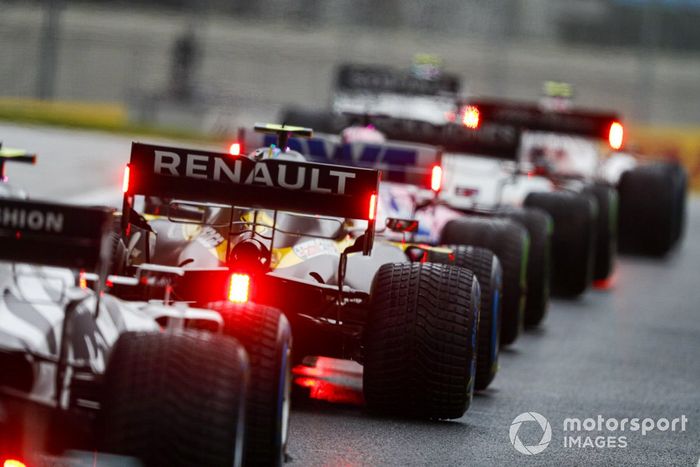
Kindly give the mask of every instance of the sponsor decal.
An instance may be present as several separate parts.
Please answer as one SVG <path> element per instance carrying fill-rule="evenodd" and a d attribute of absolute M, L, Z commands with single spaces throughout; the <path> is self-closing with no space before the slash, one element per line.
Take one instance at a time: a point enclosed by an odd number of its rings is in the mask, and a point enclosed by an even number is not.
<path fill-rule="evenodd" d="M 345 195 L 347 188 L 348 182 L 356 177 L 355 173 L 336 168 L 320 167 L 312 167 L 301 164 L 286 164 L 282 161 L 276 160 L 274 164 L 269 164 L 265 161 L 256 162 L 245 158 L 228 159 L 189 153 L 183 155 L 170 151 L 155 149 L 153 163 L 153 172 L 160 175 L 195 178 L 219 182 L 228 182 L 237 184 L 263 186 L 296 190 L 302 190 L 319 193 Z"/>
<path fill-rule="evenodd" d="M 0 208 L 0 227 L 6 228 L 48 232 L 59 233 L 63 232 L 64 218 L 62 213 L 49 211 L 42 211 L 34 209 L 25 209 L 5 206 Z"/>
<path fill-rule="evenodd" d="M 337 254 L 338 252 L 333 241 L 322 239 L 313 239 L 308 241 L 302 242 L 293 246 L 293 252 L 301 259 L 306 260 L 325 254 Z"/>

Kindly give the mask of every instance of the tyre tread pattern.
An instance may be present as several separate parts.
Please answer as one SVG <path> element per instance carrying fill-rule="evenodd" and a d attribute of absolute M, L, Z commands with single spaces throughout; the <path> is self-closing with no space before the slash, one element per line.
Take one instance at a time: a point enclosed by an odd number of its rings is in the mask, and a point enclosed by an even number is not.
<path fill-rule="evenodd" d="M 527 229 L 530 240 L 529 257 L 527 269 L 527 297 L 524 315 L 524 325 L 529 326 L 538 326 L 544 319 L 548 311 L 551 279 L 551 238 L 553 227 L 551 216 L 541 209 L 533 208 L 519 208 L 509 207 L 501 211 L 501 215 L 519 223 Z"/>
<path fill-rule="evenodd" d="M 428 255 L 428 261 L 449 264 L 471 270 L 476 276 L 479 282 L 481 294 L 480 305 L 480 314 L 478 326 L 477 359 L 475 382 L 475 390 L 485 390 L 493 380 L 497 372 L 498 366 L 498 353 L 501 318 L 502 271 L 499 260 L 491 250 L 485 248 L 460 245 L 447 246 L 453 250 L 452 255 L 436 254 Z M 499 297 L 494 317 L 494 308 L 495 292 Z M 495 337 L 492 328 L 496 319 L 496 330 Z M 495 345 L 495 351 L 491 351 Z"/>
<path fill-rule="evenodd" d="M 108 452 L 137 457 L 147 466 L 232 465 L 241 451 L 236 452 L 237 442 L 242 434 L 241 418 L 244 414 L 244 401 L 248 367 L 247 357 L 241 345 L 231 338 L 210 333 L 185 331 L 181 333 L 128 332 L 120 337 L 111 354 L 105 380 L 101 414 L 101 449 Z"/>
<path fill-rule="evenodd" d="M 280 427 L 278 421 L 280 416 L 277 397 L 280 383 L 280 349 L 278 343 L 278 335 L 281 326 L 291 348 L 291 334 L 287 320 L 283 313 L 277 308 L 251 303 L 216 302 L 209 307 L 220 312 L 224 318 L 224 334 L 234 337 L 243 345 L 249 357 L 251 369 L 246 414 L 246 437 L 244 458 L 246 465 L 278 465 L 282 459 L 278 439 Z"/>
<path fill-rule="evenodd" d="M 375 275 L 372 288 L 370 314 L 365 335 L 364 395 L 369 409 L 385 413 L 434 419 L 451 419 L 461 417 L 469 406 L 473 393 L 479 294 L 479 285 L 472 272 L 466 269 L 442 264 L 420 263 L 390 263 L 382 266 Z"/>
<path fill-rule="evenodd" d="M 529 236 L 525 228 L 511 220 L 469 216 L 465 216 L 458 219 L 450 221 L 444 227 L 441 238 L 441 244 L 458 244 L 478 246 L 490 249 L 498 256 L 503 272 L 503 286 L 502 315 L 500 341 L 501 345 L 507 345 L 513 343 L 519 335 L 524 325 L 524 314 L 527 290 L 527 272 L 529 241 Z"/>

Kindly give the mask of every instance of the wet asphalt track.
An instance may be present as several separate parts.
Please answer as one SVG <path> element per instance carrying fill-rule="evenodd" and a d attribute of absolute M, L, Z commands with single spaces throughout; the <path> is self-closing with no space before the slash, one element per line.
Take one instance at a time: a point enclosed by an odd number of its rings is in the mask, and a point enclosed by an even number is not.
<path fill-rule="evenodd" d="M 294 465 L 540 465 L 700 465 L 700 198 L 690 202 L 690 218 L 683 247 L 664 261 L 627 257 L 620 259 L 615 286 L 609 291 L 591 291 L 578 301 L 555 301 L 542 328 L 527 333 L 502 355 L 500 372 L 490 390 L 475 397 L 471 408 L 461 420 L 436 423 L 372 417 L 356 406 L 331 404 L 302 398 L 296 401 L 291 420 L 290 450 Z M 28 148 L 39 153 L 38 167 L 8 166 L 10 180 L 30 191 L 35 198 L 111 203 L 118 201 L 122 167 L 128 158 L 130 138 L 105 134 L 0 124 L 0 138 L 7 146 Z M 603 433 L 627 436 L 627 448 L 564 448 L 563 420 L 568 417 L 588 418 L 600 415 L 606 418 L 670 418 L 687 416 L 686 432 Z M 552 425 L 552 441 L 544 452 L 531 456 L 520 454 L 511 445 L 508 434 L 511 421 L 519 414 L 530 410 L 544 415 Z M 524 444 L 537 444 L 542 433 L 536 424 L 524 424 L 519 435 Z M 576 433 L 595 437 L 602 433 Z"/>

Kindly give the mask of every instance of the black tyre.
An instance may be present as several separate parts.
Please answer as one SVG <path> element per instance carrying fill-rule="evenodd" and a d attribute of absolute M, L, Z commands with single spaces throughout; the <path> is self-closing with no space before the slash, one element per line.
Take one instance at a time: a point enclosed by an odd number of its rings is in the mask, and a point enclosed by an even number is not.
<path fill-rule="evenodd" d="M 585 186 L 584 193 L 585 193 L 595 198 L 598 206 L 598 218 L 596 228 L 596 242 L 593 272 L 593 280 L 605 280 L 613 273 L 615 262 L 617 255 L 617 232 L 619 203 L 617 190 L 605 184 L 599 183 Z"/>
<path fill-rule="evenodd" d="M 248 359 L 242 346 L 232 338 L 208 333 L 125 333 L 118 340 L 111 354 L 105 376 L 104 393 L 101 405 L 101 451 L 136 457 L 147 466 L 188 466 L 195 465 L 228 466 L 241 464 L 244 427 L 245 398 L 248 375 Z"/>
<path fill-rule="evenodd" d="M 515 341 L 523 328 L 527 286 L 527 274 L 529 239 L 526 229 L 519 224 L 509 220 L 466 216 L 446 223 L 441 236 L 441 244 L 472 245 L 490 249 L 497 255 L 503 270 L 503 285 L 502 314 L 500 340 L 501 345 L 508 345 Z"/>
<path fill-rule="evenodd" d="M 553 218 L 552 251 L 552 293 L 564 297 L 575 297 L 585 292 L 592 281 L 595 256 L 595 246 L 598 212 L 597 203 L 594 198 L 588 195 L 568 192 L 541 192 L 528 194 L 524 204 L 529 207 L 537 207 L 546 211 Z"/>
<path fill-rule="evenodd" d="M 305 109 L 297 107 L 287 107 L 281 111 L 279 119 L 283 124 L 288 125 L 302 126 L 312 128 L 315 132 L 324 133 L 329 133 L 334 134 L 339 132 L 343 128 L 342 117 L 327 111 L 321 110 L 317 110 Z"/>
<path fill-rule="evenodd" d="M 620 200 L 619 229 L 620 250 L 629 253 L 637 253 L 658 256 L 662 256 L 669 252 L 682 235 L 685 218 L 685 206 L 687 178 L 684 170 L 676 164 L 657 163 L 637 167 L 622 174 L 618 187 Z"/>
<path fill-rule="evenodd" d="M 553 230 L 553 220 L 545 211 L 535 208 L 522 208 L 508 207 L 501 210 L 500 214 L 523 225 L 527 229 L 530 240 L 530 244 L 527 271 L 527 298 L 525 306 L 524 319 L 525 326 L 535 326 L 541 323 L 545 317 L 549 306 L 551 275 L 551 238 Z"/>
<path fill-rule="evenodd" d="M 473 393 L 476 361 L 477 325 L 479 314 L 479 282 L 470 270 L 449 265 L 426 263 L 390 263 L 382 266 L 376 274 L 371 288 L 371 306 L 364 337 L 365 341 L 363 388 L 368 409 L 383 413 L 434 419 L 452 419 L 461 417 L 469 407 Z"/>
<path fill-rule="evenodd" d="M 291 329 L 288 321 L 282 312 L 275 308 L 251 303 L 239 304 L 228 302 L 218 302 L 210 304 L 209 308 L 221 312 L 225 323 L 225 334 L 236 338 L 244 347 L 249 357 L 251 370 L 246 415 L 246 435 L 244 460 L 246 465 L 282 465 L 286 452 L 291 384 L 291 364 L 290 359 L 292 343 Z"/>
<path fill-rule="evenodd" d="M 475 386 L 475 390 L 485 390 L 493 380 L 498 370 L 499 341 L 502 307 L 501 299 L 502 295 L 502 269 L 499 260 L 493 252 L 485 248 L 466 246 L 451 246 L 452 254 L 429 252 L 427 261 L 436 263 L 449 264 L 471 270 L 477 277 L 481 289 L 480 314 L 478 329 L 477 358 Z"/>

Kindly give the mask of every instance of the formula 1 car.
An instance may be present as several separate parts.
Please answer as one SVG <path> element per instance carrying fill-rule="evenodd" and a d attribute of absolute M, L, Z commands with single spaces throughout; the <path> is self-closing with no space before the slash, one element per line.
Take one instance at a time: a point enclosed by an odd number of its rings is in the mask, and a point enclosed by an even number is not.
<path fill-rule="evenodd" d="M 591 194 L 557 190 L 546 180 L 535 180 L 538 184 L 520 184 L 522 189 L 512 190 L 513 181 L 517 181 L 519 138 L 519 128 L 505 125 L 480 125 L 480 117 L 474 106 L 460 105 L 459 85 L 452 86 L 454 93 L 439 85 L 438 79 L 424 85 L 430 92 L 418 86 L 406 86 L 419 78 L 407 78 L 405 73 L 384 67 L 348 66 L 340 69 L 331 112 L 319 112 L 290 108 L 282 112 L 282 120 L 294 124 L 305 124 L 309 118 L 324 122 L 324 129 L 335 134 L 352 123 L 341 112 L 370 112 L 404 120 L 407 115 L 414 119 L 411 125 L 375 124 L 388 138 L 440 145 L 445 148 L 445 187 L 440 196 L 453 207 L 466 211 L 503 211 L 526 227 L 532 241 L 534 259 L 528 266 L 530 270 L 528 288 L 531 298 L 526 303 L 526 322 L 536 325 L 544 316 L 549 294 L 549 250 L 552 249 L 552 292 L 563 296 L 576 296 L 584 292 L 593 279 L 594 271 L 598 280 L 607 277 L 611 271 L 612 255 L 607 255 L 608 261 L 599 261 L 600 266 L 594 270 L 595 248 L 594 240 L 597 215 L 594 198 L 611 194 L 603 186 L 590 187 Z M 489 143 L 489 147 L 475 151 L 464 150 L 464 145 L 474 140 Z M 354 86 L 343 85 L 345 75 L 353 76 Z M 502 197 L 504 190 L 519 193 L 514 197 Z M 394 76 L 393 80 L 379 78 L 386 75 Z M 513 162 L 506 168 L 502 167 L 504 161 Z M 526 200 L 529 191 L 538 191 Z M 476 222 L 467 218 L 463 222 Z M 472 129 L 471 136 L 465 129 Z M 473 235 L 469 240 L 476 241 Z"/>
<path fill-rule="evenodd" d="M 271 307 L 283 310 L 291 323 L 295 341 L 294 360 L 299 362 L 307 355 L 359 360 L 364 366 L 364 395 L 369 410 L 436 419 L 460 418 L 469 406 L 474 388 L 480 285 L 472 271 L 454 265 L 420 261 L 428 254 L 440 254 L 427 248 L 405 248 L 374 240 L 379 176 L 378 170 L 306 162 L 300 154 L 285 150 L 289 136 L 310 136 L 310 129 L 261 124 L 257 130 L 277 134 L 277 144 L 254 151 L 250 156 L 157 146 L 134 143 L 125 181 L 122 237 L 127 251 L 124 268 L 128 271 L 142 261 L 169 266 L 181 266 L 186 273 L 173 285 L 172 298 L 222 310 L 226 322 L 226 312 L 246 304 L 263 309 Z M 147 217 L 134 209 L 136 197 L 150 197 Z"/>
<path fill-rule="evenodd" d="M 481 286 L 481 310 L 478 328 L 479 341 L 477 359 L 475 390 L 485 389 L 493 379 L 498 365 L 499 339 L 503 327 L 502 316 L 503 274 L 501 264 L 493 252 L 485 248 L 454 244 L 435 248 L 426 248 L 426 243 L 439 244 L 435 238 L 435 222 L 444 223 L 462 214 L 448 209 L 442 210 L 437 215 L 424 216 L 426 221 L 416 219 L 416 206 L 413 187 L 425 187 L 430 191 L 430 185 L 439 184 L 439 165 L 442 154 L 438 148 L 416 144 L 372 145 L 356 144 L 340 145 L 329 137 L 290 138 L 287 142 L 288 147 L 311 161 L 355 166 L 382 170 L 382 182 L 379 190 L 377 216 L 378 224 L 389 226 L 378 233 L 380 241 L 387 242 L 410 253 L 411 258 L 466 267 L 475 273 Z M 241 127 L 238 140 L 234 145 L 239 152 L 245 148 L 263 147 L 276 144 L 275 135 L 256 132 Z M 415 254 L 421 251 L 428 253 L 423 257 Z M 513 321 L 517 324 L 517 317 L 512 317 Z M 403 228 L 397 229 L 400 224 L 404 224 Z"/>
<path fill-rule="evenodd" d="M 5 192 L 0 200 L 0 286 L 3 292 L 0 313 L 0 455 L 3 465 L 72 465 L 80 459 L 64 457 L 66 450 L 82 450 L 92 463 L 130 462 L 136 459 L 146 465 L 240 465 L 242 451 L 244 406 L 249 364 L 244 348 L 235 340 L 218 334 L 198 332 L 196 328 L 221 328 L 219 313 L 185 307 L 175 308 L 162 304 L 126 303 L 104 293 L 96 279 L 94 290 L 87 287 L 84 274 L 94 271 L 103 278 L 108 258 L 108 240 L 113 213 L 105 208 L 87 208 L 9 198 Z M 201 430 L 203 420 L 208 428 Z"/>
<path fill-rule="evenodd" d="M 594 275 L 595 279 L 604 279 L 611 273 L 618 239 L 621 251 L 654 255 L 663 255 L 669 252 L 682 236 L 685 220 L 685 205 L 687 194 L 687 173 L 679 163 L 660 160 L 645 164 L 641 159 L 623 151 L 624 129 L 619 116 L 614 113 L 571 108 L 571 88 L 563 83 L 548 83 L 564 86 L 565 93 L 548 93 L 539 104 L 491 99 L 470 99 L 466 105 L 480 116 L 486 124 L 505 125 L 516 127 L 525 132 L 520 162 L 555 185 L 570 188 L 578 184 L 580 190 L 596 198 L 600 212 L 595 234 L 597 243 Z M 609 143 L 604 146 L 597 141 Z"/>
<path fill-rule="evenodd" d="M 447 114 L 454 114 L 455 102 L 459 97 L 461 90 L 461 82 L 457 75 L 446 73 L 438 67 L 431 67 L 431 73 L 415 72 L 423 67 L 419 64 L 414 63 L 412 69 L 408 71 L 382 65 L 343 64 L 338 67 L 331 94 L 330 109 L 308 109 L 297 106 L 292 106 L 282 109 L 280 115 L 281 121 L 289 123 L 304 122 L 318 132 L 326 134 L 335 134 L 349 125 L 343 114 L 350 113 L 359 115 L 369 113 L 400 117 L 407 116 L 437 125 L 444 124 Z"/>
<path fill-rule="evenodd" d="M 533 326 L 539 324 L 545 317 L 549 299 L 549 276 L 551 220 L 542 210 L 511 207 L 485 210 L 458 206 L 463 212 L 441 206 L 436 212 L 434 198 L 426 203 L 418 199 L 414 204 L 414 214 L 420 218 L 424 227 L 430 226 L 427 238 L 421 240 L 441 244 L 462 244 L 488 248 L 496 253 L 504 269 L 504 293 L 503 297 L 504 317 L 502 324 L 501 343 L 508 344 L 515 340 L 523 323 Z M 456 125 L 436 125 L 426 122 L 382 115 L 346 114 L 327 117 L 337 126 L 336 133 L 342 131 L 344 140 L 352 139 L 358 144 L 343 146 L 338 137 L 324 136 L 332 144 L 327 148 L 320 142 L 300 143 L 294 147 L 315 160 L 370 165 L 384 164 L 393 166 L 384 180 L 394 182 L 390 194 L 401 190 L 395 183 L 417 185 L 421 188 L 430 188 L 429 178 L 434 168 L 429 165 L 431 158 L 421 154 L 442 153 L 437 146 L 445 150 L 444 160 L 449 159 L 450 152 L 471 151 L 487 151 L 492 152 L 513 151 L 513 144 L 517 144 L 517 133 L 509 134 L 515 143 L 502 144 L 498 138 L 480 139 Z M 428 171 L 428 176 L 405 178 L 398 175 L 422 169 Z M 388 143 L 392 149 L 382 149 L 382 143 L 388 138 L 399 140 Z M 441 168 L 448 180 L 452 175 L 446 166 Z M 290 114 L 287 118 L 304 118 L 303 112 L 295 116 Z M 408 144 L 405 142 L 418 142 L 423 144 Z"/>
<path fill-rule="evenodd" d="M 501 152 L 512 152 L 519 139 L 517 132 L 507 130 L 503 133 L 467 132 L 452 122 L 468 119 L 469 115 L 456 115 L 455 110 L 461 88 L 459 77 L 445 72 L 433 65 L 435 59 L 429 56 L 428 73 L 420 72 L 425 68 L 419 59 L 408 72 L 384 66 L 347 64 L 339 67 L 334 87 L 330 110 L 314 110 L 291 107 L 282 110 L 280 118 L 283 122 L 302 125 L 319 125 L 317 131 L 329 134 L 337 134 L 349 127 L 367 126 L 371 122 L 388 139 L 436 145 L 445 149 L 445 162 L 451 159 L 451 152 L 463 153 L 469 148 L 495 156 Z M 550 289 L 550 258 L 552 221 L 544 210 L 514 206 L 501 206 L 475 209 L 472 202 L 453 205 L 468 214 L 449 226 L 447 240 L 464 242 L 488 248 L 496 252 L 503 262 L 505 256 L 511 261 L 521 261 L 522 251 L 527 250 L 530 260 L 523 263 L 527 269 L 527 280 L 524 274 L 506 274 L 511 285 L 505 287 L 519 292 L 516 297 L 504 296 L 505 302 L 514 301 L 526 325 L 534 326 L 543 321 L 548 308 Z M 517 327 L 501 336 L 503 343 L 512 342 L 518 335 Z M 447 165 L 444 169 L 446 185 L 456 175 Z M 522 234 L 523 227 L 529 237 L 529 249 Z M 356 116 L 373 114 L 372 122 Z M 516 237 L 521 237 L 520 247 L 514 249 Z M 463 195 L 470 198 L 468 189 Z M 514 222 L 503 222 L 505 218 Z M 511 239 L 504 243 L 506 237 Z"/>

